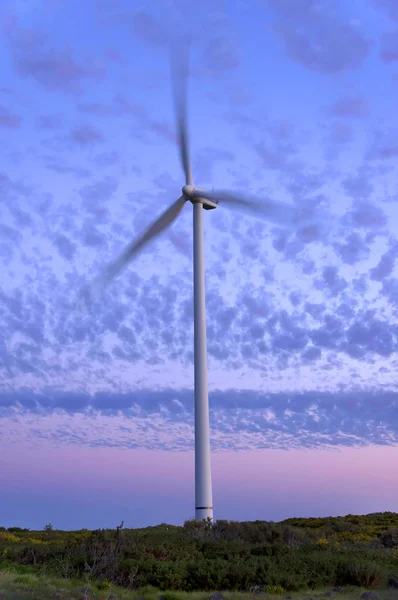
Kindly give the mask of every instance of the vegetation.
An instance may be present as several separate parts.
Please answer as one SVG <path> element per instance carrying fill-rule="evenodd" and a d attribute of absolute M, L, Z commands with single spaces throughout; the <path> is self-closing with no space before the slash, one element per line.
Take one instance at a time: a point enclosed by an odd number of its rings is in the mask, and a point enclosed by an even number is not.
<path fill-rule="evenodd" d="M 164 590 L 164 600 L 179 600 L 179 592 L 222 590 L 237 591 L 264 591 L 269 595 L 282 596 L 294 591 L 342 586 L 356 586 L 364 588 L 385 587 L 389 585 L 398 589 L 398 513 L 379 513 L 369 515 L 319 519 L 291 519 L 278 523 L 260 521 L 243 523 L 219 521 L 213 524 L 188 520 L 182 528 L 164 524 L 144 529 L 124 529 L 122 524 L 115 529 L 68 531 L 57 530 L 48 524 L 43 531 L 32 531 L 16 527 L 0 528 L 0 568 L 8 577 L 63 578 L 66 588 L 74 579 L 96 588 L 98 596 L 106 597 L 115 586 L 129 590 Z"/>
<path fill-rule="evenodd" d="M 84 582 L 29 574 L 1 573 L 0 578 L 0 600 L 264 600 L 281 600 L 281 596 L 267 591 L 266 595 L 257 589 L 250 592 L 225 592 L 221 596 L 217 594 L 211 596 L 209 592 L 192 592 L 170 591 L 162 592 L 150 586 L 145 587 L 138 590 L 134 590 L 112 586 L 106 592 L 95 586 L 88 587 Z M 344 588 L 338 592 L 338 600 L 359 600 L 364 590 L 355 588 Z M 377 600 L 392 600 L 391 590 L 377 590 Z M 315 600 L 326 600 L 328 593 L 321 590 L 316 594 L 311 591 L 311 598 Z M 306 594 L 303 592 L 294 594 L 294 600 L 310 600 Z"/>

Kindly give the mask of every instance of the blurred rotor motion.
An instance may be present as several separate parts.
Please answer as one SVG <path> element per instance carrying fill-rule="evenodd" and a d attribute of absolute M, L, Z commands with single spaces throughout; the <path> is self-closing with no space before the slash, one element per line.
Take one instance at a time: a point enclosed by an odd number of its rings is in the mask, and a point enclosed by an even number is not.
<path fill-rule="evenodd" d="M 173 224 L 179 215 L 186 201 L 193 203 L 201 203 L 206 210 L 214 209 L 219 205 L 234 209 L 242 209 L 256 216 L 280 225 L 290 227 L 297 224 L 298 211 L 294 206 L 264 198 L 260 199 L 246 194 L 226 190 L 210 191 L 195 186 L 193 180 L 189 144 L 187 121 L 187 89 L 189 42 L 184 41 L 178 48 L 173 47 L 171 54 L 171 77 L 176 123 L 178 148 L 180 160 L 185 179 L 185 184 L 182 188 L 182 196 L 165 211 L 135 240 L 128 245 L 117 259 L 113 262 L 90 284 L 91 294 L 87 289 L 84 295 L 92 297 L 92 293 L 98 293 L 129 264 L 145 246 Z"/>

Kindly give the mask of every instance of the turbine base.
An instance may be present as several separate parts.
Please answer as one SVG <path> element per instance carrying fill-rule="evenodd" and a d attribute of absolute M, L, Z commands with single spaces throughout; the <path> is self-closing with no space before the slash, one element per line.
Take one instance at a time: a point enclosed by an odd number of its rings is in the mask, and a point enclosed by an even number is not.
<path fill-rule="evenodd" d="M 211 520 L 209 521 L 213 522 L 213 507 L 196 507 L 195 512 L 195 519 L 198 521 Z"/>

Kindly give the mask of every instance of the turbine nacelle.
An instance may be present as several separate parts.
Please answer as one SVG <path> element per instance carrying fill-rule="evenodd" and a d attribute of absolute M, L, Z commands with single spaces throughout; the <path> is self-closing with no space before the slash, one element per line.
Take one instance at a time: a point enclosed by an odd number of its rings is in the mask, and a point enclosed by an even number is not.
<path fill-rule="evenodd" d="M 218 202 L 217 200 L 213 200 L 207 197 L 211 194 L 205 190 L 201 188 L 196 187 L 192 184 L 188 184 L 183 186 L 182 191 L 184 198 L 189 201 L 193 204 L 198 203 L 202 203 L 204 209 L 209 210 L 217 208 Z"/>

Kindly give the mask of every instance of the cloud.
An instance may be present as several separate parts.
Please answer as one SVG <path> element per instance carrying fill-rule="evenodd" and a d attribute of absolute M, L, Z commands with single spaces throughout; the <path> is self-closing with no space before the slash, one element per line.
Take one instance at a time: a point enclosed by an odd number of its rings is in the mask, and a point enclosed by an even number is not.
<path fill-rule="evenodd" d="M 380 55 L 382 59 L 385 63 L 392 63 L 398 61 L 398 43 L 397 38 L 398 32 L 398 28 L 392 32 L 384 33 L 381 39 L 381 44 Z"/>
<path fill-rule="evenodd" d="M 105 55 L 107 59 L 114 63 L 121 65 L 123 65 L 127 62 L 125 57 L 113 47 L 107 47 L 105 51 Z"/>
<path fill-rule="evenodd" d="M 392 355 L 398 348 L 398 328 L 392 326 L 378 314 L 361 309 L 351 296 L 349 284 L 334 266 L 325 266 L 315 281 L 315 289 L 323 291 L 325 300 L 337 301 L 333 310 L 325 303 L 301 305 L 298 301 L 292 314 L 280 308 L 267 290 L 244 288 L 237 289 L 236 305 L 230 307 L 217 290 L 208 288 L 207 296 L 209 357 L 217 359 L 218 368 L 229 369 L 253 368 L 257 370 L 266 364 L 269 373 L 315 360 L 317 370 L 322 369 L 329 359 L 328 353 L 333 352 L 351 357 L 360 356 L 363 362 L 371 364 L 372 356 Z M 161 285 L 155 277 L 144 281 L 130 272 L 95 306 L 94 319 L 86 315 L 75 313 L 65 301 L 65 292 L 60 284 L 52 283 L 50 310 L 52 315 L 50 334 L 52 339 L 51 352 L 48 348 L 41 370 L 59 369 L 59 352 L 64 356 L 62 370 L 66 376 L 71 368 L 78 378 L 80 373 L 95 378 L 97 369 L 103 361 L 110 366 L 115 359 L 123 379 L 123 362 L 131 369 L 137 361 L 169 360 L 188 365 L 192 365 L 192 313 L 191 282 L 171 275 L 166 285 Z M 52 239 L 61 256 L 67 260 L 75 256 L 75 242 L 94 249 L 106 247 L 109 241 L 96 221 L 87 219 L 72 238 L 65 233 L 59 233 Z M 45 313 L 38 313 L 36 294 L 27 290 L 18 302 L 24 309 L 20 315 L 6 316 L 17 305 L 14 296 L 5 294 L 0 304 L 3 308 L 3 322 L 7 323 L 6 336 L 9 330 L 25 330 L 24 313 L 34 322 L 43 320 Z M 389 344 L 383 346 L 374 332 L 388 328 L 390 335 Z M 356 343 L 353 333 L 367 323 L 360 342 Z M 74 274 L 69 285 L 77 291 L 82 285 Z M 39 365 L 44 358 L 44 347 L 36 357 Z M 333 320 L 329 316 L 331 310 L 342 316 Z M 79 346 L 85 340 L 91 340 L 88 346 Z M 13 365 L 18 373 L 18 361 Z"/>
<path fill-rule="evenodd" d="M 125 24 L 131 27 L 136 36 L 151 46 L 170 49 L 171 45 L 180 44 L 183 36 L 176 35 L 175 31 L 184 24 L 190 30 L 189 37 L 201 48 L 202 64 L 208 75 L 219 77 L 239 65 L 239 59 L 237 50 L 238 46 L 235 36 L 222 10 L 218 10 L 214 7 L 203 12 L 199 15 L 184 5 L 180 6 L 175 5 L 173 14 L 178 20 L 174 22 L 160 13 L 156 19 L 146 11 L 137 11 L 132 15 L 125 15 Z M 207 34 L 204 38 L 194 28 L 199 21 Z"/>
<path fill-rule="evenodd" d="M 220 150 L 209 147 L 205 147 L 196 154 L 194 164 L 194 171 L 198 180 L 205 182 L 212 181 L 214 176 L 214 172 L 213 169 L 218 165 L 216 164 L 224 162 L 231 163 L 235 160 L 234 154 L 228 150 Z"/>
<path fill-rule="evenodd" d="M 70 136 L 71 141 L 77 145 L 83 147 L 91 146 L 95 144 L 103 142 L 104 138 L 101 132 L 96 128 L 90 125 L 86 124 L 74 128 L 71 133 Z"/>
<path fill-rule="evenodd" d="M 362 322 L 357 322 L 351 325 L 347 332 L 347 338 L 345 344 L 345 351 L 351 356 L 358 358 L 365 356 L 368 350 L 369 341 L 372 337 L 372 346 L 373 352 L 386 357 L 390 356 L 394 351 L 396 346 L 395 337 L 387 322 L 383 322 L 374 317 L 373 311 L 368 311 L 367 319 Z"/>
<path fill-rule="evenodd" d="M 164 28 L 149 14 L 143 11 L 138 11 L 132 15 L 130 22 L 134 33 L 138 37 L 150 44 L 156 45 L 161 47 L 167 45 L 167 34 Z"/>
<path fill-rule="evenodd" d="M 112 102 L 108 104 L 97 102 L 82 102 L 78 104 L 78 109 L 83 113 L 105 117 L 120 117 L 128 115 L 134 116 L 139 118 L 143 118 L 147 117 L 146 109 L 142 106 L 132 102 L 125 98 L 123 94 L 119 93 L 114 96 Z"/>
<path fill-rule="evenodd" d="M 355 200 L 368 198 L 373 192 L 374 188 L 368 177 L 366 175 L 358 174 L 354 174 L 356 175 L 351 175 L 344 179 L 342 183 L 344 189 L 347 194 L 355 199 Z"/>
<path fill-rule="evenodd" d="M 41 115 L 38 120 L 40 128 L 47 130 L 54 130 L 58 129 L 62 126 L 63 122 L 62 116 L 60 115 L 53 115 L 50 114 L 46 115 Z"/>
<path fill-rule="evenodd" d="M 78 237 L 84 246 L 95 248 L 104 247 L 107 243 L 107 238 L 105 234 L 99 230 L 96 224 L 89 221 L 85 221 L 81 229 L 78 233 Z"/>
<path fill-rule="evenodd" d="M 332 75 L 337 74 L 360 67 L 370 51 L 370 42 L 353 24 L 346 20 L 336 11 L 330 9 L 331 4 L 324 1 L 318 2 L 314 0 L 268 0 L 268 5 L 278 18 L 274 28 L 277 34 L 282 38 L 289 56 L 295 61 L 311 71 Z"/>
<path fill-rule="evenodd" d="M 366 392 L 359 391 L 335 393 L 315 392 L 267 394 L 251 390 L 243 391 L 235 390 L 215 391 L 210 394 L 212 445 L 214 451 L 265 448 L 315 448 L 396 444 L 398 440 L 397 420 L 398 394 L 394 391 L 374 389 Z M 18 423 L 23 415 L 29 415 L 33 429 L 30 435 L 60 443 L 76 443 L 99 446 L 139 447 L 177 451 L 185 451 L 193 447 L 193 395 L 191 390 L 175 390 L 167 389 L 156 391 L 144 389 L 124 394 L 99 393 L 92 396 L 85 393 L 63 393 L 49 390 L 41 395 L 27 390 L 0 395 L 0 415 L 12 415 Z M 85 414 L 98 426 L 89 432 L 83 420 L 74 416 Z M 107 428 L 101 427 L 101 415 L 107 416 Z M 51 414 L 53 418 L 51 425 L 44 417 Z"/>
<path fill-rule="evenodd" d="M 0 224 L 0 231 L 1 239 L 5 239 L 8 243 L 13 242 L 11 243 L 16 243 L 20 242 L 21 238 L 21 232 L 16 229 L 5 224 Z"/>
<path fill-rule="evenodd" d="M 121 156 L 119 152 L 115 151 L 111 151 L 107 152 L 98 153 L 95 157 L 95 162 L 98 167 L 107 167 L 116 165 L 121 161 Z"/>
<path fill-rule="evenodd" d="M 344 241 L 336 243 L 335 246 L 337 252 L 339 256 L 344 263 L 352 265 L 367 258 L 369 254 L 369 248 L 366 242 L 359 232 L 354 231 L 354 232 L 349 233 Z"/>
<path fill-rule="evenodd" d="M 224 36 L 222 37 L 215 37 L 209 41 L 203 53 L 204 65 L 214 74 L 220 75 L 239 66 L 239 59 L 237 53 L 237 46 L 233 42 L 230 37 Z"/>
<path fill-rule="evenodd" d="M 162 122 L 156 120 L 148 119 L 146 126 L 148 130 L 156 134 L 156 136 L 161 138 L 164 140 L 175 144 L 177 139 L 175 131 L 173 127 L 166 123 Z"/>
<path fill-rule="evenodd" d="M 370 270 L 370 279 L 377 281 L 382 281 L 393 274 L 396 259 L 397 255 L 397 246 L 395 245 L 383 254 L 377 266 Z"/>
<path fill-rule="evenodd" d="M 248 91 L 241 87 L 236 85 L 230 85 L 224 87 L 224 94 L 226 98 L 228 107 L 245 107 L 251 104 L 253 100 L 253 98 Z M 240 113 L 230 109 L 225 115 L 227 119 L 233 122 L 238 122 L 241 120 L 246 121 L 250 121 L 250 117 L 243 115 Z M 210 91 L 207 95 L 215 104 L 219 102 L 219 91 Z"/>
<path fill-rule="evenodd" d="M 383 295 L 388 298 L 389 302 L 396 308 L 398 308 L 398 279 L 394 277 L 386 279 L 384 279 L 382 286 L 382 291 L 381 289 Z"/>
<path fill-rule="evenodd" d="M 101 204 L 109 200 L 116 191 L 118 187 L 117 181 L 114 178 L 106 177 L 101 180 L 83 187 L 78 191 L 83 200 L 86 209 L 91 212 L 95 211 L 99 208 Z"/>
<path fill-rule="evenodd" d="M 20 127 L 22 119 L 20 116 L 12 112 L 5 107 L 0 105 L 0 127 L 4 128 L 15 129 Z"/>
<path fill-rule="evenodd" d="M 346 97 L 341 99 L 334 102 L 331 106 L 329 110 L 330 114 L 335 117 L 342 118 L 362 118 L 366 117 L 370 114 L 370 110 L 369 106 L 367 102 L 364 98 L 358 97 Z"/>
<path fill-rule="evenodd" d="M 9 176 L 4 173 L 0 173 L 0 189 L 3 199 L 12 198 L 18 195 L 29 196 L 32 192 L 31 188 L 27 185 L 18 181 L 12 180 Z"/>
<path fill-rule="evenodd" d="M 332 140 L 336 143 L 341 144 L 345 144 L 353 139 L 353 131 L 351 127 L 345 123 L 336 121 L 331 124 L 331 134 Z"/>
<path fill-rule="evenodd" d="M 31 79 L 46 89 L 72 93 L 80 92 L 82 85 L 85 81 L 100 81 L 104 75 L 104 67 L 96 61 L 88 58 L 83 61 L 77 61 L 70 48 L 59 49 L 51 45 L 46 33 L 39 30 L 24 28 L 17 20 L 14 25 L 8 32 L 7 37 L 15 69 L 20 76 Z"/>
<path fill-rule="evenodd" d="M 340 404 L 338 386 L 351 390 L 355 383 L 383 392 L 394 379 L 398 341 L 398 291 L 394 235 L 394 159 L 398 154 L 395 130 L 377 123 L 378 105 L 352 87 L 343 88 L 333 76 L 319 95 L 312 94 L 321 74 L 335 75 L 363 65 L 370 46 L 360 27 L 347 20 L 341 2 L 271 0 L 269 16 L 298 67 L 282 56 L 273 57 L 284 89 L 256 81 L 262 88 L 250 89 L 254 72 L 248 71 L 248 86 L 242 86 L 233 70 L 240 63 L 233 33 L 222 13 L 222 3 L 192 7 L 202 15 L 195 30 L 196 13 L 187 14 L 186 29 L 193 35 L 192 74 L 204 96 L 202 117 L 211 116 L 213 125 L 203 128 L 193 158 L 195 181 L 211 184 L 219 171 L 227 188 L 252 189 L 254 195 L 285 200 L 302 219 L 289 231 L 245 214 L 237 220 L 225 210 L 206 213 L 206 284 L 209 373 L 214 424 L 218 432 L 218 448 L 225 447 L 235 430 L 236 447 L 243 447 L 253 433 L 253 445 L 282 444 L 285 426 L 291 445 L 319 444 L 322 434 L 314 429 L 332 427 L 331 444 L 344 438 L 333 423 L 333 411 L 322 417 L 321 400 L 299 390 L 334 389 L 327 402 Z M 27 81 L 20 81 L 9 68 L 4 83 L 16 91 L 2 97 L 7 119 L 20 112 L 20 129 L 12 133 L 0 177 L 0 258 L 3 268 L 0 289 L 0 390 L 15 390 L 25 385 L 23 404 L 37 415 L 63 409 L 116 418 L 117 406 L 137 430 L 123 443 L 166 444 L 159 432 L 167 419 L 177 427 L 192 427 L 193 322 L 191 213 L 187 206 L 179 221 L 104 291 L 89 310 L 78 307 L 79 291 L 130 242 L 131 232 L 140 232 L 180 189 L 175 129 L 171 110 L 164 33 L 174 18 L 159 0 L 160 12 L 136 14 L 135 22 L 121 16 L 120 6 L 101 5 L 118 29 L 110 28 L 103 12 L 95 23 L 105 24 L 69 51 L 65 43 L 80 10 L 56 15 L 53 31 L 45 36 L 16 22 L 6 35 L 14 65 Z M 110 80 L 100 86 L 83 68 L 98 63 L 84 58 L 88 47 L 108 65 Z M 284 82 L 295 72 L 307 80 L 301 91 L 303 111 L 288 101 Z M 243 39 L 256 45 L 260 57 L 273 50 L 274 42 L 261 39 L 261 26 L 256 39 L 242 29 Z M 152 47 L 140 48 L 139 60 L 128 66 L 128 58 L 138 43 L 137 35 Z M 219 136 L 227 134 L 228 144 L 214 150 L 215 125 Z M 158 438 L 145 439 L 144 430 L 152 424 Z M 291 406 L 279 420 L 277 402 Z M 167 447 L 187 446 L 174 435 Z M 53 93 L 49 102 L 48 90 L 82 94 L 76 97 Z M 240 7 L 230 13 L 236 25 L 240 25 Z M 239 388 L 256 387 L 259 391 L 242 396 Z M 186 3 L 180 2 L 176 10 L 183 19 Z M 280 390 L 294 390 L 288 403 Z M 386 122 L 395 122 L 386 104 Z M 363 431 L 366 441 L 372 436 L 365 423 Z M 237 388 L 230 395 L 231 409 L 225 387 Z M 64 29 L 63 14 L 72 20 Z M 315 409 L 300 409 L 313 401 Z M 263 434 L 255 438 L 264 419 Z M 243 18 L 257 18 L 248 11 Z"/>
<path fill-rule="evenodd" d="M 366 160 L 381 160 L 386 161 L 391 159 L 395 159 L 398 155 L 398 147 L 397 136 L 395 132 L 390 130 L 379 131 L 375 131 L 374 138 L 367 151 L 365 157 Z"/>
<path fill-rule="evenodd" d="M 343 290 L 347 287 L 347 283 L 338 273 L 338 268 L 334 266 L 328 266 L 323 269 L 322 276 L 322 280 L 319 282 L 317 282 L 317 286 L 327 290 L 332 296 L 336 296 L 340 295 Z"/>
<path fill-rule="evenodd" d="M 295 165 L 291 166 L 291 170 L 288 174 L 288 177 L 286 185 L 287 190 L 291 193 L 295 201 L 301 204 L 303 199 L 304 198 L 316 193 L 324 186 L 326 174 L 321 172 L 312 172 L 308 169 L 302 168 L 302 165 L 298 169 Z M 321 204 L 322 200 L 319 195 L 318 199 Z M 315 198 L 313 203 L 317 202 L 317 198 Z"/>
<path fill-rule="evenodd" d="M 53 243 L 57 248 L 60 256 L 67 260 L 71 260 L 74 258 L 76 251 L 76 245 L 66 236 L 62 234 L 58 234 L 54 239 Z"/>
<path fill-rule="evenodd" d="M 256 152 L 260 158 L 265 167 L 272 170 L 285 171 L 291 171 L 291 158 L 297 151 L 290 141 L 287 143 L 281 142 L 277 144 L 270 142 L 269 144 L 265 143 L 257 144 L 255 147 Z"/>
<path fill-rule="evenodd" d="M 134 137 L 142 142 L 151 143 L 152 140 L 149 134 L 154 133 L 157 137 L 172 143 L 176 144 L 176 136 L 174 127 L 165 122 L 160 121 L 152 118 L 143 106 L 130 101 L 121 94 L 116 94 L 111 103 L 89 102 L 82 102 L 77 105 L 81 112 L 94 116 L 114 118 L 128 116 L 133 119 L 132 134 Z"/>
<path fill-rule="evenodd" d="M 74 175 L 81 178 L 85 178 L 91 176 L 91 172 L 86 168 L 71 166 L 72 165 L 61 164 L 52 161 L 56 160 L 54 156 L 54 158 L 49 157 L 49 161 L 46 165 L 46 168 L 51 171 L 64 175 L 70 175 L 68 174 Z"/>
<path fill-rule="evenodd" d="M 369 203 L 363 202 L 358 204 L 356 208 L 352 210 L 350 215 L 354 224 L 357 226 L 369 229 L 378 229 L 385 226 L 387 223 L 387 218 L 381 207 Z"/>
<path fill-rule="evenodd" d="M 380 9 L 385 12 L 387 16 L 393 20 L 393 21 L 398 22 L 398 9 L 395 0 L 371 0 L 376 8 Z"/>

